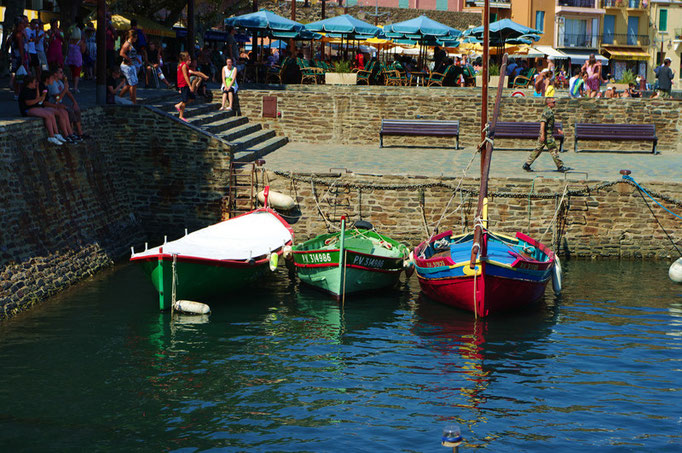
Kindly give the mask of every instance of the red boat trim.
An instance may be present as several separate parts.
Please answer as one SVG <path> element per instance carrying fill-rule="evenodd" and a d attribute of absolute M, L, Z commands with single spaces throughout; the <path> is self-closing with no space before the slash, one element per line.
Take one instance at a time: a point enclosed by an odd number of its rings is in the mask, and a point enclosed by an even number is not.
<path fill-rule="evenodd" d="M 385 273 L 394 273 L 399 272 L 403 269 L 383 269 L 371 268 L 353 264 L 349 264 L 345 267 L 350 268 L 365 270 L 370 272 Z M 310 264 L 304 264 L 294 263 L 295 267 L 302 268 L 337 268 L 339 267 L 338 263 L 332 263 Z"/>
<path fill-rule="evenodd" d="M 549 261 L 554 261 L 554 252 L 545 245 L 521 232 L 517 232 L 516 235 L 517 238 L 530 244 L 539 249 L 548 256 Z"/>
<path fill-rule="evenodd" d="M 208 265 L 216 267 L 241 268 L 245 268 L 262 265 L 268 263 L 269 261 L 268 255 L 263 255 L 263 258 L 255 259 L 252 264 L 244 260 L 218 260 L 199 257 L 181 255 L 177 255 L 177 262 Z M 158 261 L 160 258 L 166 260 L 172 260 L 173 256 L 172 254 L 159 253 L 161 254 L 147 255 L 143 257 L 134 257 L 129 261 Z M 282 247 L 272 251 L 281 257 L 283 252 Z M 291 240 L 284 245 L 292 245 Z"/>

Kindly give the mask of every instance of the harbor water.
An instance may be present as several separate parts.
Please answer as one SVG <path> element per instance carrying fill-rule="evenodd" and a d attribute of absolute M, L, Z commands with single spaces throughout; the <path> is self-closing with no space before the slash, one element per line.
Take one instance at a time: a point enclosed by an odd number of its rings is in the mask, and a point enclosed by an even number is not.
<path fill-rule="evenodd" d="M 444 426 L 459 425 L 464 441 L 459 451 L 530 452 L 594 451 L 607 452 L 641 451 L 680 452 L 682 446 L 682 288 L 667 279 L 668 263 L 566 261 L 564 265 L 564 294 L 555 298 L 549 286 L 544 302 L 525 313 L 480 319 L 421 297 L 416 277 L 384 294 L 346 300 L 344 306 L 315 291 L 301 286 L 280 268 L 272 279 L 245 292 L 209 302 L 214 313 L 207 317 L 176 317 L 158 312 L 155 292 L 138 266 L 125 264 L 101 274 L 0 325 L 0 444 L 5 452 L 39 451 L 306 452 L 448 452 L 440 443 Z"/>

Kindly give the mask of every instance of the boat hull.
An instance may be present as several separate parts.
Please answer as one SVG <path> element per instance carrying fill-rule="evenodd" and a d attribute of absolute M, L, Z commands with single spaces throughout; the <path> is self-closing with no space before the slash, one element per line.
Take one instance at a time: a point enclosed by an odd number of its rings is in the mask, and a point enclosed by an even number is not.
<path fill-rule="evenodd" d="M 416 271 L 421 288 L 425 295 L 439 302 L 483 316 L 499 313 L 520 310 L 536 303 L 543 297 L 547 285 L 553 274 L 554 254 L 543 245 L 518 232 L 517 238 L 495 244 L 486 237 L 484 239 L 490 247 L 491 255 L 477 260 L 474 270 L 470 268 L 468 256 L 471 250 L 472 242 L 466 238 L 453 244 L 448 243 L 448 250 L 425 258 L 424 254 L 431 248 L 439 240 L 450 239 L 449 232 L 436 237 L 429 243 L 423 243 L 415 249 L 416 263 Z M 526 256 L 518 253 L 531 248 L 534 256 Z"/>
<path fill-rule="evenodd" d="M 409 251 L 404 245 L 370 230 L 348 230 L 346 234 L 344 253 L 344 265 L 340 266 L 341 252 L 337 247 L 340 243 L 338 233 L 322 235 L 293 248 L 293 263 L 300 279 L 303 283 L 328 293 L 338 299 L 346 295 L 374 291 L 394 286 L 398 281 Z"/>
<path fill-rule="evenodd" d="M 377 272 L 349 267 L 345 268 L 345 287 L 344 282 L 343 269 L 339 270 L 338 263 L 336 266 L 323 268 L 299 268 L 298 273 L 299 278 L 303 283 L 328 293 L 336 298 L 340 298 L 344 292 L 347 295 L 374 291 L 395 286 L 399 280 L 400 275 L 400 271 L 388 272 Z"/>
<path fill-rule="evenodd" d="M 179 258 L 176 262 L 176 299 L 186 299 L 202 301 L 202 299 L 220 297 L 237 290 L 266 276 L 270 273 L 268 260 L 257 264 L 236 266 L 222 265 L 218 263 L 185 261 Z M 141 262 L 143 268 L 159 295 L 159 309 L 164 310 L 170 308 L 172 295 L 173 269 L 172 257 L 164 257 L 160 259 L 152 259 Z"/>

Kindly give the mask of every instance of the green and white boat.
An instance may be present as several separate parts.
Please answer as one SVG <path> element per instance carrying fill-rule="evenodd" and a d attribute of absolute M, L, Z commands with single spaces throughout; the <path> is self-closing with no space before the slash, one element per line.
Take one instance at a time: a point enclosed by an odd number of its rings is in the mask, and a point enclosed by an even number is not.
<path fill-rule="evenodd" d="M 173 289 L 173 270 L 175 267 L 175 290 L 177 299 L 202 299 L 206 297 L 224 296 L 258 280 L 276 269 L 278 258 L 293 242 L 293 231 L 290 225 L 272 209 L 265 207 L 193 232 L 177 240 L 137 253 L 133 250 L 131 260 L 141 263 L 159 294 L 159 309 L 170 309 Z"/>
<path fill-rule="evenodd" d="M 401 272 L 409 266 L 408 262 L 409 251 L 406 246 L 375 231 L 369 222 L 356 222 L 354 229 L 345 230 L 345 217 L 341 223 L 341 232 L 324 234 L 293 247 L 293 261 L 297 274 L 302 282 L 329 293 L 338 299 L 346 295 L 392 287 L 397 283 Z"/>

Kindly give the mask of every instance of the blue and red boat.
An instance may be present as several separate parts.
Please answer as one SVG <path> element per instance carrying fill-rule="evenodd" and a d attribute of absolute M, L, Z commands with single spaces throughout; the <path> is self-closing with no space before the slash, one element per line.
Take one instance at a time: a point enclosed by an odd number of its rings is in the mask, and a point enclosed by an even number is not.
<path fill-rule="evenodd" d="M 413 253 L 415 268 L 422 291 L 429 297 L 442 303 L 473 312 L 478 317 L 508 311 L 517 310 L 533 304 L 542 298 L 549 280 L 553 279 L 555 291 L 560 291 L 560 270 L 558 259 L 549 247 L 520 232 L 513 237 L 497 234 L 488 229 L 488 178 L 497 118 L 499 114 L 500 101 L 504 79 L 502 75 L 499 84 L 493 120 L 487 125 L 487 111 L 482 112 L 482 130 L 486 131 L 486 139 L 481 146 L 481 183 L 474 231 L 454 237 L 451 230 L 434 236 L 418 245 Z M 507 56 L 505 53 L 500 74 L 505 74 Z M 483 99 L 487 99 L 487 89 L 484 82 Z M 485 49 L 483 60 L 487 63 L 487 49 Z"/>

